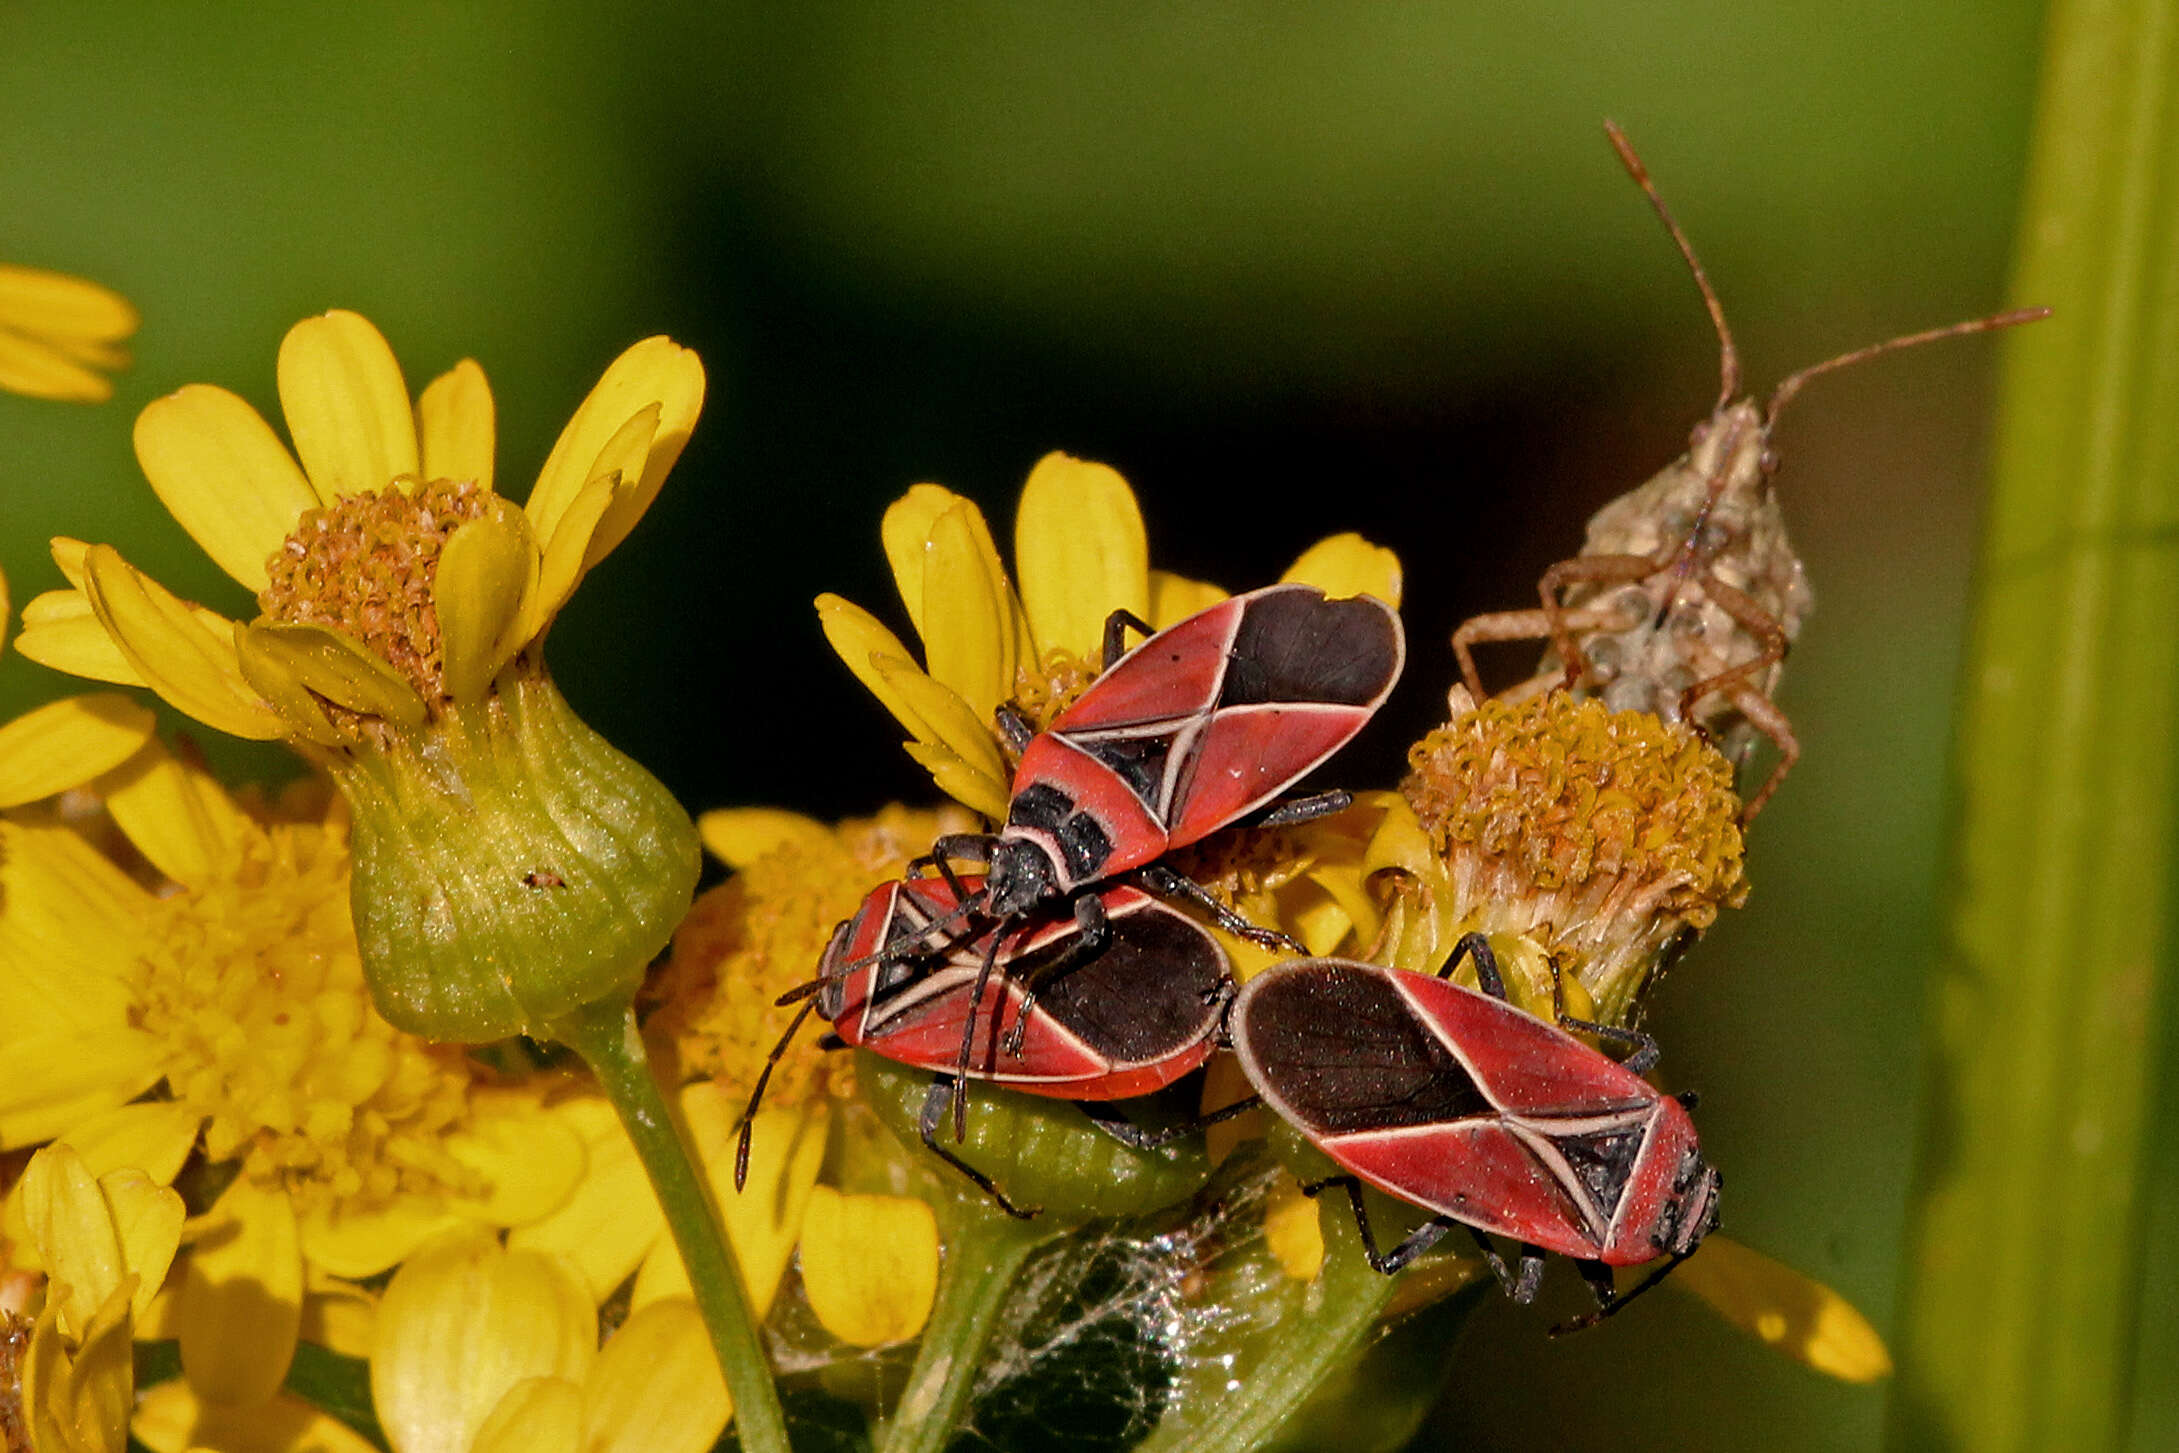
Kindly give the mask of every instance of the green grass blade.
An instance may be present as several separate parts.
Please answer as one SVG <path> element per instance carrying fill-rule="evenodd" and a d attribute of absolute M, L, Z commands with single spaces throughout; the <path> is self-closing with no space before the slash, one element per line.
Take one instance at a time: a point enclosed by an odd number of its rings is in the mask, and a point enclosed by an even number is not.
<path fill-rule="evenodd" d="M 1994 474 L 1955 766 L 1958 814 L 1946 956 L 1934 988 L 1932 1083 L 1913 1218 L 1893 1445 L 1971 1450 L 2113 1450 L 2125 1436 L 2137 1333 L 2150 1119 L 2157 1073 L 2158 1001 L 2170 948 L 2175 707 L 2179 707 L 2179 0 L 2061 0 L 2050 20 L 2015 284 L 2018 301 L 2053 305 L 2058 316 L 2012 336 L 2006 350 Z"/>

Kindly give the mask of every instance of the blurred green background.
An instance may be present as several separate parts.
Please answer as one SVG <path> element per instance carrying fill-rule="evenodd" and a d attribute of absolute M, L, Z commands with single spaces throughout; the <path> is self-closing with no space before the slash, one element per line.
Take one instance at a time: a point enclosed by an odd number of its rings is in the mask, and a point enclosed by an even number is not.
<path fill-rule="evenodd" d="M 579 711 L 699 807 L 765 801 L 838 815 L 929 790 L 885 721 L 826 652 L 807 602 L 825 588 L 891 611 L 875 529 L 885 501 L 926 478 L 978 497 L 1005 534 L 1021 477 L 1051 447 L 1111 462 L 1141 490 L 1159 563 L 1239 587 L 1268 580 L 1309 540 L 1350 527 L 1397 546 L 1409 569 L 1410 678 L 1341 780 L 1389 784 L 1405 743 L 1442 716 L 1450 628 L 1467 613 L 1529 603 L 1538 570 L 1578 547 L 1587 514 L 1673 457 L 1715 390 L 1715 345 L 1687 274 L 1600 135 L 1605 116 L 1625 124 L 1706 259 L 1758 384 L 1851 346 L 2000 307 L 2035 68 L 2038 8 L 1849 3 L 1468 6 L 1295 4 L 646 6 L 125 4 L 76 0 L 0 8 L 0 258 L 82 272 L 127 292 L 146 320 L 115 404 L 76 409 L 0 396 L 0 554 L 18 602 L 59 582 L 41 543 L 56 531 L 113 542 L 176 589 L 233 612 L 247 604 L 157 508 L 128 444 L 135 411 L 186 381 L 219 381 L 272 411 L 274 351 L 287 325 L 332 305 L 359 309 L 385 329 L 416 386 L 466 353 L 485 364 L 500 402 L 502 487 L 520 495 L 570 409 L 621 346 L 661 330 L 701 350 L 713 392 L 698 434 L 646 524 L 586 585 L 554 635 L 553 666 Z M 1894 358 L 1813 386 L 1778 433 L 1784 494 L 1819 600 L 1782 693 L 1807 755 L 1753 836 L 1754 899 L 1693 952 L 1652 1003 L 1672 1085 L 1697 1087 L 1731 1234 L 1827 1280 L 1890 1328 L 1916 1102 L 1922 977 L 1933 939 L 1949 710 L 1972 540 L 1992 349 L 1979 339 Z M 1886 1393 L 1831 1385 L 1728 1331 L 1685 1298 L 1661 1297 L 1594 1333 L 1551 1344 L 1545 1315 L 1493 1304 L 1445 1355 L 1454 1379 L 1422 1447 L 1816 1450 L 1872 1445 Z M 0 712 L 62 693 L 70 684 L 14 656 L 0 664 Z M 207 742 L 231 770 L 274 776 L 283 759 Z"/>

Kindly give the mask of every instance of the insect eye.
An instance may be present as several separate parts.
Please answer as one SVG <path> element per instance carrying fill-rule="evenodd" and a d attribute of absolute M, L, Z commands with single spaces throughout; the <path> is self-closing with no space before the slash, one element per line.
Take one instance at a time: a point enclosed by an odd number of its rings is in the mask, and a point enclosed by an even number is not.
<path fill-rule="evenodd" d="M 1760 455 L 1759 466 L 1763 475 L 1767 477 L 1774 474 L 1780 465 L 1779 457 L 1775 451 L 1766 447 Z"/>

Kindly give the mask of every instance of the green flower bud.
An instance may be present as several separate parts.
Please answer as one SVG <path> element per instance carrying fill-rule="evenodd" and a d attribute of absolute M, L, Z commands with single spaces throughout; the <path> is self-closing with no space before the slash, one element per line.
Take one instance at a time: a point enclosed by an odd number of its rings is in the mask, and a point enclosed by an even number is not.
<path fill-rule="evenodd" d="M 446 702 L 424 726 L 360 740 L 328 761 L 353 810 L 353 911 L 365 974 L 378 1010 L 398 1028 L 435 1040 L 474 1043 L 523 1034 L 550 1039 L 552 1023 L 584 1007 L 627 1002 L 690 904 L 699 868 L 698 838 L 689 817 L 664 786 L 583 723 L 527 653 L 476 701 Z"/>

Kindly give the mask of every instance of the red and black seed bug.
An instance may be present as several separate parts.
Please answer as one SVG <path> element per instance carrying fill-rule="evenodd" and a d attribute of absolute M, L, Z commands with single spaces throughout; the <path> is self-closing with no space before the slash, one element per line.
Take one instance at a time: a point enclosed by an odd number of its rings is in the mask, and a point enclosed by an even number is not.
<path fill-rule="evenodd" d="M 1197 1068 L 1210 1056 L 1233 985 L 1228 957 L 1212 933 L 1177 909 L 1132 886 L 1111 883 L 1096 891 L 1107 928 L 1101 942 L 1091 942 L 1072 916 L 1047 914 L 979 933 L 946 934 L 940 925 L 960 920 L 960 902 L 982 891 L 982 879 L 968 875 L 953 885 L 939 879 L 910 879 L 881 885 L 835 931 L 814 981 L 786 997 L 807 999 L 761 1072 L 744 1117 L 737 1183 L 745 1169 L 749 1126 L 772 1069 L 812 1010 L 831 1024 L 826 1047 L 862 1046 L 897 1062 L 936 1072 L 919 1124 L 924 1143 L 1015 1214 L 1023 1214 L 986 1177 L 938 1144 L 934 1131 L 963 1078 L 1084 1104 L 1100 1126 L 1129 1144 L 1151 1146 L 1164 1137 L 1135 1131 L 1124 1118 L 1091 1107 L 1156 1092 Z M 1022 1023 L 1030 995 L 1042 992 L 1033 1026 Z M 965 1065 L 959 1055 L 964 1038 L 975 1048 Z M 1002 1028 L 1017 1030 L 1001 1053 Z"/>
<path fill-rule="evenodd" d="M 1739 358 L 1720 303 L 1698 259 L 1621 130 L 1607 124 L 1609 139 L 1667 229 L 1693 274 L 1719 339 L 1721 387 L 1713 412 L 1693 430 L 1687 454 L 1593 515 L 1581 554 L 1551 565 L 1538 580 L 1542 608 L 1488 613 L 1463 622 L 1452 639 L 1466 686 L 1475 701 L 1486 695 L 1471 652 L 1476 643 L 1541 639 L 1551 644 L 1536 674 L 1504 694 L 1516 700 L 1560 686 L 1593 693 L 1612 710 L 1639 710 L 1702 727 L 1738 767 L 1752 753 L 1758 735 L 1771 739 L 1781 758 L 1743 810 L 1752 820 L 1798 759 L 1799 746 L 1788 719 L 1772 699 L 1785 656 L 1813 602 L 1802 564 L 1790 543 L 1772 479 L 1778 464 L 1769 442 L 1783 408 L 1815 376 L 1920 343 L 2014 325 L 2047 316 L 2047 308 L 2020 310 L 1889 340 L 1801 369 L 1778 384 L 1766 404 L 1742 397 Z"/>
<path fill-rule="evenodd" d="M 996 833 L 944 836 L 910 873 L 930 866 L 951 877 L 950 859 L 987 864 L 983 890 L 963 907 L 987 918 L 1010 922 L 1049 902 L 1070 897 L 1078 923 L 1094 945 L 1102 899 L 1080 890 L 1128 872 L 1152 891 L 1188 898 L 1230 931 L 1266 944 L 1299 948 L 1287 936 L 1253 925 L 1158 859 L 1263 809 L 1262 825 L 1295 822 L 1346 806 L 1346 793 L 1325 793 L 1270 808 L 1274 799 L 1351 740 L 1389 695 L 1404 664 L 1404 635 L 1396 612 L 1373 597 L 1330 599 L 1314 586 L 1284 583 L 1230 598 L 1156 633 L 1126 612 L 1115 612 L 1107 624 L 1102 675 L 1040 734 L 1003 707 L 1000 720 L 1019 756 L 1007 821 Z M 1132 627 L 1149 638 L 1123 655 L 1124 632 Z"/>
<path fill-rule="evenodd" d="M 1720 1175 L 1703 1160 L 1685 1102 L 1660 1093 L 1640 1076 L 1655 1059 L 1655 1042 L 1635 1032 L 1564 1019 L 1567 1025 L 1632 1044 L 1636 1052 L 1623 1063 L 1505 1002 L 1502 979 L 1481 934 L 1464 937 L 1437 978 L 1334 958 L 1276 964 L 1242 987 L 1228 1014 L 1230 1041 L 1258 1096 L 1347 1172 L 1308 1188 L 1345 1187 L 1373 1267 L 1390 1275 L 1458 1225 L 1467 1226 L 1509 1294 L 1522 1303 L 1534 1297 L 1546 1251 L 1576 1258 L 1605 1314 L 1628 1299 L 1615 1295 L 1609 1269 L 1669 1258 L 1668 1272 L 1715 1226 Z M 1360 1187 L 1364 1182 L 1435 1214 L 1389 1252 L 1380 1253 L 1371 1235 Z M 1483 1233 L 1507 1236 L 1522 1244 L 1520 1274 L 1510 1273 Z M 1474 955 L 1485 993 L 1446 981 L 1464 953 Z"/>

